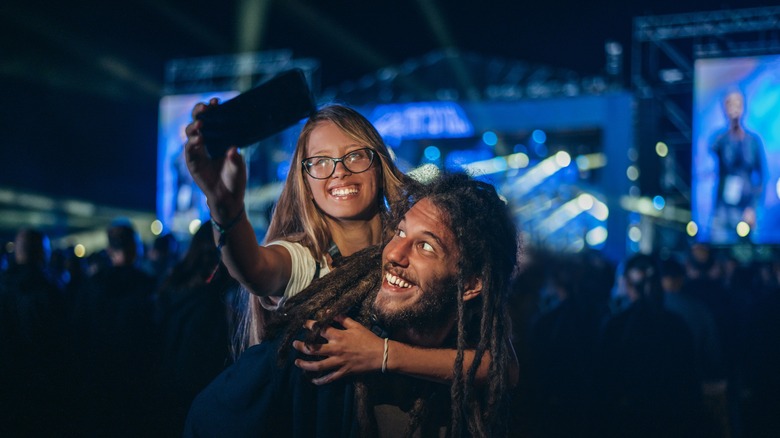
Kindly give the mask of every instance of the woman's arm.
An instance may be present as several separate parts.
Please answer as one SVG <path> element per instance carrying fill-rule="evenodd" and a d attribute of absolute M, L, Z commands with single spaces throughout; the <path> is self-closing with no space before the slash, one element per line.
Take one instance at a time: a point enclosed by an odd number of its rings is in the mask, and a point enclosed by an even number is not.
<path fill-rule="evenodd" d="M 345 329 L 327 328 L 319 334 L 329 342 L 322 344 L 308 344 L 301 341 L 293 341 L 293 347 L 304 354 L 325 357 L 318 361 L 307 361 L 298 358 L 294 364 L 304 370 L 328 373 L 311 381 L 316 384 L 325 384 L 349 375 L 370 372 L 381 371 L 384 354 L 384 340 L 359 323 L 348 317 L 340 317 L 335 320 L 342 325 Z M 454 365 L 457 351 L 453 349 L 418 347 L 391 340 L 388 343 L 387 372 L 393 372 L 442 383 L 452 382 Z M 474 378 L 478 384 L 486 382 L 491 359 L 490 354 L 486 352 Z M 509 373 L 511 386 L 515 386 L 519 378 L 519 368 L 517 358 L 510 342 L 506 340 L 512 356 Z M 464 372 L 470 367 L 475 355 L 475 350 L 465 350 L 464 355 Z M 305 328 L 312 330 L 315 321 L 306 322 Z"/>
<path fill-rule="evenodd" d="M 224 235 L 214 226 L 214 237 L 217 244 L 222 243 L 221 254 L 222 260 L 232 276 L 254 294 L 263 296 L 274 295 L 282 295 L 290 277 L 291 267 L 291 257 L 287 250 L 278 246 L 265 247 L 258 245 L 257 238 L 244 210 L 244 201 L 247 179 L 246 166 L 243 158 L 235 147 L 230 148 L 224 157 L 212 158 L 208 155 L 200 130 L 204 124 L 196 116 L 219 102 L 213 98 L 208 105 L 199 102 L 192 111 L 192 122 L 186 128 L 187 142 L 185 146 L 185 156 L 188 169 L 195 182 L 206 196 L 212 219 L 219 227 L 226 230 Z"/>

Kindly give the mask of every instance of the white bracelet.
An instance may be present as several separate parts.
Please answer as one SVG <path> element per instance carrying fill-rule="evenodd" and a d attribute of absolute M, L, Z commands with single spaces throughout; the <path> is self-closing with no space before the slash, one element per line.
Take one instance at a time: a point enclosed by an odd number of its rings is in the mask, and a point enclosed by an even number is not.
<path fill-rule="evenodd" d="M 381 371 L 382 373 L 386 373 L 387 368 L 388 352 L 388 348 L 389 338 L 385 338 L 384 341 L 384 349 L 382 366 Z"/>

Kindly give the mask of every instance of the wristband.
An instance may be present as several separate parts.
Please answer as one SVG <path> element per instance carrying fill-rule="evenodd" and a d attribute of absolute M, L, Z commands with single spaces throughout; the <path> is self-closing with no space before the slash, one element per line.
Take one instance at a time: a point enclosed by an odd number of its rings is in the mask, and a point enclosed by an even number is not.
<path fill-rule="evenodd" d="M 241 211 L 231 220 L 227 224 L 223 225 L 216 221 L 212 216 L 211 218 L 212 224 L 214 227 L 220 234 L 217 245 L 217 249 L 221 252 L 221 250 L 224 246 L 227 233 L 235 227 L 245 213 L 245 208 L 243 205 Z"/>
<path fill-rule="evenodd" d="M 386 373 L 387 367 L 388 354 L 388 350 L 389 338 L 384 338 L 384 349 L 382 366 L 381 371 L 382 373 Z"/>

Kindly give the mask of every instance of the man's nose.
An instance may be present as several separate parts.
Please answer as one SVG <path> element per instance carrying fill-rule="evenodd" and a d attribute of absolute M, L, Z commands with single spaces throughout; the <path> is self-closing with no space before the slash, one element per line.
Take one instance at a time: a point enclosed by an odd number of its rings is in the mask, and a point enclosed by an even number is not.
<path fill-rule="evenodd" d="M 408 266 L 408 253 L 410 249 L 410 245 L 405 241 L 392 241 L 386 246 L 387 254 L 387 260 L 392 263 L 399 266 Z"/>

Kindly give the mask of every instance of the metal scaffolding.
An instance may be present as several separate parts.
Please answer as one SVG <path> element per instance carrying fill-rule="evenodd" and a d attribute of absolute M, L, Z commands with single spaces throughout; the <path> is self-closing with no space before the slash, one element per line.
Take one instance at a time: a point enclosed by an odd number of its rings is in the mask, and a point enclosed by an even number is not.
<path fill-rule="evenodd" d="M 306 75 L 313 90 L 319 85 L 319 61 L 314 59 L 295 59 L 290 50 L 278 50 L 262 52 L 171 60 L 166 64 L 165 75 L 165 94 L 174 94 L 195 93 L 222 90 L 244 91 L 283 71 L 294 68 L 300 68 Z"/>
<path fill-rule="evenodd" d="M 671 15 L 638 17 L 634 19 L 633 30 L 631 83 L 638 100 L 638 146 L 640 150 L 640 163 L 644 176 L 642 186 L 642 193 L 675 195 L 690 203 L 690 176 L 689 171 L 692 136 L 692 97 L 695 60 L 701 58 L 757 55 L 780 52 L 780 7 L 734 9 Z M 655 153 L 656 141 L 664 141 L 669 147 L 669 158 L 662 165 Z"/>
<path fill-rule="evenodd" d="M 643 197 L 661 195 L 668 206 L 684 210 L 691 210 L 691 179 L 693 136 L 693 97 L 695 60 L 705 58 L 751 56 L 780 53 L 780 7 L 712 11 L 672 15 L 638 17 L 634 19 L 631 61 L 631 83 L 636 99 L 636 143 L 640 173 L 639 188 Z M 662 247 L 675 247 L 674 241 L 684 242 L 687 234 L 680 227 L 654 221 L 655 237 L 650 240 Z M 662 159 L 656 151 L 659 142 L 665 143 L 668 154 Z"/>

